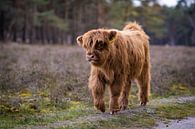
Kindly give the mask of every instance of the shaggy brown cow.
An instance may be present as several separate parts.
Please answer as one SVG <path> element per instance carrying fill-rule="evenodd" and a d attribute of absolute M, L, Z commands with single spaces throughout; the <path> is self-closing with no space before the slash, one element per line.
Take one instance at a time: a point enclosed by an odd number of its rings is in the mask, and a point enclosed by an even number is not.
<path fill-rule="evenodd" d="M 91 71 L 89 79 L 89 87 L 92 91 L 93 99 L 95 107 L 105 113 L 105 106 L 103 98 L 104 98 L 105 87 L 108 86 L 110 93 L 110 104 L 109 102 L 110 113 L 113 114 L 120 110 L 126 109 L 128 105 L 128 98 L 131 86 L 131 81 L 135 79 L 138 84 L 139 90 L 139 97 L 141 105 L 146 105 L 150 91 L 150 65 L 149 42 L 149 37 L 145 33 L 141 27 L 141 26 L 134 22 L 126 25 L 122 31 L 117 30 L 113 29 L 95 29 L 87 32 L 81 36 L 77 37 L 77 43 L 85 49 L 86 53 L 86 59 L 90 62 L 91 66 Z"/>

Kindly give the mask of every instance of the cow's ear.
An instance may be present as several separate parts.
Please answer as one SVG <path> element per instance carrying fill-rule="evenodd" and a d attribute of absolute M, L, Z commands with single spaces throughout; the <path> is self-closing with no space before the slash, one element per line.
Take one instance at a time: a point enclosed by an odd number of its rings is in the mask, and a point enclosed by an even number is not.
<path fill-rule="evenodd" d="M 81 36 L 83 35 L 77 37 L 77 45 L 78 43 L 81 47 L 83 43 L 83 38 L 82 40 L 83 37 Z"/>
<path fill-rule="evenodd" d="M 109 41 L 112 43 L 114 40 L 116 36 L 117 32 L 112 30 L 112 31 L 109 32 Z"/>

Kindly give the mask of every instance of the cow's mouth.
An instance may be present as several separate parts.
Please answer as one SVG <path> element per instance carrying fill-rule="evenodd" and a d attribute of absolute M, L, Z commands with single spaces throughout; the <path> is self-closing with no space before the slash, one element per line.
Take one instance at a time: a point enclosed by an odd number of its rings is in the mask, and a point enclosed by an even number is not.
<path fill-rule="evenodd" d="M 93 65 L 97 65 L 101 62 L 100 61 L 99 59 L 87 59 L 87 61 L 88 61 Z"/>
<path fill-rule="evenodd" d="M 94 64 L 98 64 L 99 62 L 99 60 L 91 60 L 90 63 Z"/>
<path fill-rule="evenodd" d="M 88 59 L 89 62 L 93 64 L 94 63 L 98 63 L 100 61 L 97 59 Z"/>

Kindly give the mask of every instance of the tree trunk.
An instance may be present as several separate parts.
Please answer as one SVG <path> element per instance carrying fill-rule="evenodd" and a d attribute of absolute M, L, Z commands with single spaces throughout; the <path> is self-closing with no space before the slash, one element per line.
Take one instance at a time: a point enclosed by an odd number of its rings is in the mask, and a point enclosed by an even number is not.
<path fill-rule="evenodd" d="M 5 40 L 4 33 L 4 11 L 0 11 L 0 40 L 4 41 Z"/>

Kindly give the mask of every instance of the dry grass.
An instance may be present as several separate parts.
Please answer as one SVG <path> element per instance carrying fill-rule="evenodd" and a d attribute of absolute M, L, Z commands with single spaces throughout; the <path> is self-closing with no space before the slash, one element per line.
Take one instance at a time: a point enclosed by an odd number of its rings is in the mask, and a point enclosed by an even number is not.
<path fill-rule="evenodd" d="M 80 48 L 76 46 L 62 46 L 40 45 L 21 45 L 13 43 L 11 44 L 0 45 L 0 87 L 1 101 L 5 99 L 7 94 L 12 93 L 12 95 L 19 95 L 24 92 L 29 92 L 33 95 L 46 96 L 50 98 L 52 102 L 59 103 L 71 100 L 90 102 L 90 94 L 87 88 L 87 83 L 89 72 L 89 65 L 85 58 L 84 51 Z M 170 88 L 176 85 L 176 90 L 178 87 L 190 89 L 195 86 L 195 57 L 194 59 L 195 52 L 195 48 L 185 47 L 156 46 L 155 46 L 151 46 L 152 75 L 152 93 L 155 93 L 155 95 L 166 95 L 170 90 Z"/>
<path fill-rule="evenodd" d="M 152 92 L 160 95 L 164 95 L 171 90 L 175 90 L 171 87 L 177 87 L 182 89 L 182 88 L 186 89 L 184 88 L 190 89 L 195 87 L 195 48 L 191 47 L 185 47 L 179 46 L 175 47 L 165 46 L 152 46 L 151 49 L 152 72 Z M 170 91 L 173 92 L 175 91 Z"/>

